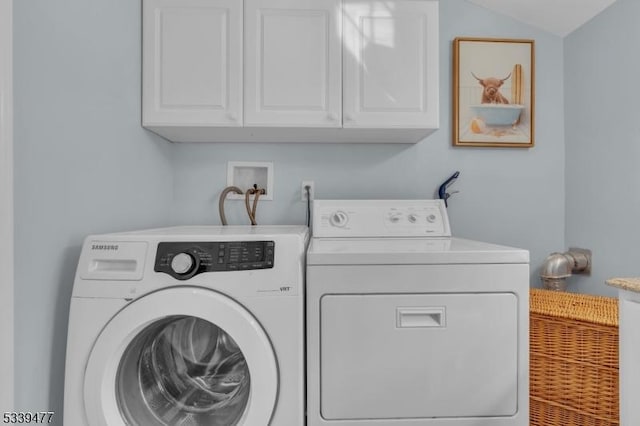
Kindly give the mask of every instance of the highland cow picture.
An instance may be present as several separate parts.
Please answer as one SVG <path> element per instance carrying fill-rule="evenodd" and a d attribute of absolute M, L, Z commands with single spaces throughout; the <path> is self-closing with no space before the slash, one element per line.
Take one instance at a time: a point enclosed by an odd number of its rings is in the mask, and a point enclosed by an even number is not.
<path fill-rule="evenodd" d="M 534 146 L 534 41 L 516 39 L 468 38 L 459 37 L 453 40 L 453 146 L 497 147 L 520 147 L 529 148 Z"/>

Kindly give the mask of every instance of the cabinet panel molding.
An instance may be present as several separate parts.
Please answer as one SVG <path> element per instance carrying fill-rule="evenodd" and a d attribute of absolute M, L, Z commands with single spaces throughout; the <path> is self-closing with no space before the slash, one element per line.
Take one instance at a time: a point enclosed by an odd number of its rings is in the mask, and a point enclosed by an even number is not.
<path fill-rule="evenodd" d="M 401 127 L 438 128 L 439 120 L 438 4 L 432 1 L 399 0 L 385 3 L 377 2 L 367 3 L 355 0 L 344 0 L 344 41 L 344 127 L 369 127 L 396 128 Z"/>
<path fill-rule="evenodd" d="M 245 5 L 245 126 L 335 127 L 341 127 L 341 56 L 339 0 L 316 2 L 293 0 L 246 0 Z"/>
<path fill-rule="evenodd" d="M 177 125 L 202 124 L 232 126 L 242 126 L 242 6 L 233 0 L 145 0 L 143 4 L 143 124 L 148 125 L 171 123 Z"/>

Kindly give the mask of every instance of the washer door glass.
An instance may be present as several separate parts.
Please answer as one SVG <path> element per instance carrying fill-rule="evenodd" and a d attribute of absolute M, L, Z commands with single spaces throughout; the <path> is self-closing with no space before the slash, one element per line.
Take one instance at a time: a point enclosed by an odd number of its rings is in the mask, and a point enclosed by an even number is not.
<path fill-rule="evenodd" d="M 200 318 L 184 316 L 173 316 L 156 322 L 148 326 L 130 342 L 119 365 L 116 379 L 118 406 L 125 422 L 130 425 L 146 425 L 151 424 L 174 425 L 236 426 L 245 411 L 250 391 L 250 375 L 245 357 L 233 338 L 218 326 Z"/>
<path fill-rule="evenodd" d="M 274 350 L 264 329 L 252 314 L 234 300 L 217 292 L 202 288 L 185 286 L 173 287 L 148 294 L 124 305 L 106 324 L 95 341 L 86 365 L 83 388 L 86 426 L 204 426 L 252 426 L 268 424 L 274 412 L 278 389 L 278 370 Z"/>

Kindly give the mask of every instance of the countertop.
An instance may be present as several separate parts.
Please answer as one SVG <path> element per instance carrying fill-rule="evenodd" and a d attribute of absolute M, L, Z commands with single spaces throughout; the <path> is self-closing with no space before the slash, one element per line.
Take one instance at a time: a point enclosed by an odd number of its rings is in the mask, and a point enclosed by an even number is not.
<path fill-rule="evenodd" d="M 606 284 L 610 286 L 629 291 L 640 293 L 640 278 L 636 277 L 637 278 L 614 278 L 606 280 Z"/>

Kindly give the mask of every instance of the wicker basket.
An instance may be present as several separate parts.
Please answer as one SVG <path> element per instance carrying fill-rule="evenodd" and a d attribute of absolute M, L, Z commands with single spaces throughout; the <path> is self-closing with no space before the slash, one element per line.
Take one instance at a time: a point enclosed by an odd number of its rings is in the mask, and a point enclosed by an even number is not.
<path fill-rule="evenodd" d="M 619 425 L 618 322 L 618 308 L 617 299 L 605 297 L 535 289 L 531 289 L 530 298 L 530 426 L 606 426 Z"/>

